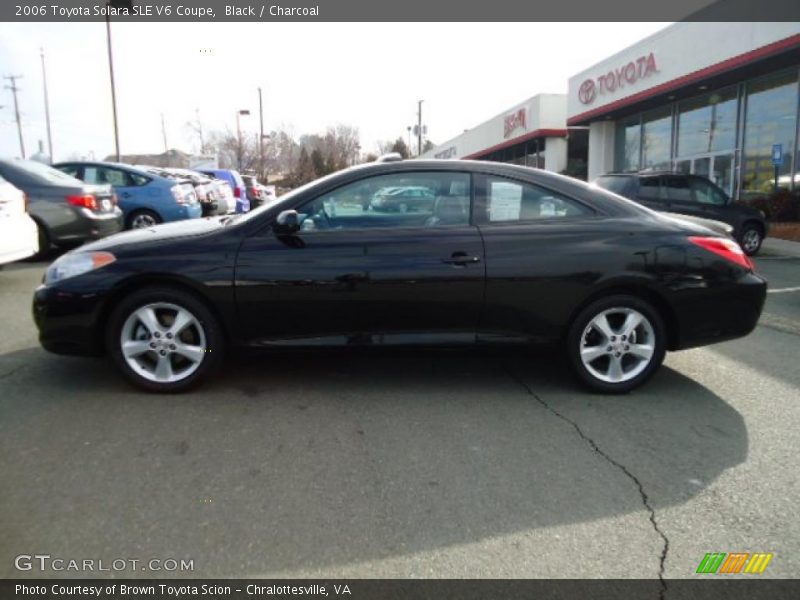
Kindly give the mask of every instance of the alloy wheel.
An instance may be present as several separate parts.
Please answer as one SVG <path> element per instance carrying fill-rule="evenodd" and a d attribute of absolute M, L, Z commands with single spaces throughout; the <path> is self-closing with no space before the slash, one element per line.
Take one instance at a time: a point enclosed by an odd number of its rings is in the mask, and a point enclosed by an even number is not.
<path fill-rule="evenodd" d="M 761 242 L 761 237 L 759 232 L 755 229 L 752 228 L 745 231 L 742 237 L 742 246 L 744 251 L 749 255 L 757 251 Z"/>
<path fill-rule="evenodd" d="M 652 360 L 656 350 L 655 328 L 645 315 L 635 309 L 627 307 L 614 307 L 602 311 L 589 321 L 583 332 L 580 342 L 580 360 L 587 371 L 598 380 L 608 383 L 623 383 L 634 379 L 646 369 Z"/>
<path fill-rule="evenodd" d="M 150 381 L 161 383 L 171 383 L 180 381 L 192 375 L 204 361 L 207 351 L 206 333 L 200 320 L 186 308 L 170 303 L 149 303 L 131 312 L 122 326 L 119 342 L 122 356 L 133 372 Z"/>
<path fill-rule="evenodd" d="M 134 217 L 131 222 L 131 229 L 144 228 L 151 227 L 157 225 L 157 220 L 151 215 L 146 213 L 142 213 L 135 216 Z"/>

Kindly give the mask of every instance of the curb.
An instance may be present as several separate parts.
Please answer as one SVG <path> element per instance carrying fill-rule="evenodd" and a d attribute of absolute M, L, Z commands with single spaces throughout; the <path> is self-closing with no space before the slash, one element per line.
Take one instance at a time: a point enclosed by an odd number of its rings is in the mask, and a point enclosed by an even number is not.
<path fill-rule="evenodd" d="M 774 256 L 795 257 L 800 258 L 800 242 L 790 241 L 771 237 L 767 237 L 763 242 L 758 256 Z"/>

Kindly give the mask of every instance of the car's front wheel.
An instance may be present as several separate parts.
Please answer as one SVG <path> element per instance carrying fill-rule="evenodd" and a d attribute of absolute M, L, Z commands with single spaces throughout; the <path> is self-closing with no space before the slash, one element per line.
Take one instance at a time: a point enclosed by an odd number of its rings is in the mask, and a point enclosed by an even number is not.
<path fill-rule="evenodd" d="M 743 229 L 740 236 L 739 242 L 746 255 L 753 256 L 758 253 L 759 250 L 763 241 L 763 235 L 762 230 L 757 224 L 746 224 Z"/>
<path fill-rule="evenodd" d="M 567 339 L 568 357 L 571 365 L 581 381 L 592 390 L 604 393 L 625 393 L 641 385 L 653 375 L 663 361 L 666 349 L 664 324 L 659 314 L 650 304 L 634 296 L 616 295 L 597 300 L 582 310 L 572 323 Z"/>
<path fill-rule="evenodd" d="M 148 288 L 127 296 L 115 309 L 111 316 L 106 341 L 111 357 L 127 378 L 142 389 L 155 392 L 181 392 L 197 383 L 214 369 L 221 361 L 224 351 L 224 335 L 217 320 L 204 303 L 191 294 L 178 289 L 166 288 Z"/>

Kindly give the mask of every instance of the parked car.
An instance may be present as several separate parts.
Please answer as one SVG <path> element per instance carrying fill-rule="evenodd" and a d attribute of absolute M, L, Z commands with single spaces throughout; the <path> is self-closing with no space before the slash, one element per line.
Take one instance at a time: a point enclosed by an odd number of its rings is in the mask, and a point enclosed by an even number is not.
<path fill-rule="evenodd" d="M 27 210 L 27 200 L 25 194 L 0 176 L 0 269 L 5 264 L 35 255 L 38 251 L 38 233 L 36 224 L 29 216 Z"/>
<path fill-rule="evenodd" d="M 267 185 L 259 184 L 261 192 L 262 202 L 265 204 L 271 204 L 277 200 L 277 194 L 275 185 Z"/>
<path fill-rule="evenodd" d="M 156 169 L 147 170 L 117 163 L 80 161 L 56 163 L 53 167 L 84 182 L 95 184 L 111 184 L 116 192 L 120 207 L 124 215 L 126 229 L 150 227 L 159 223 L 195 218 L 201 216 L 201 208 L 195 195 L 193 186 L 161 174 Z"/>
<path fill-rule="evenodd" d="M 216 177 L 227 181 L 231 186 L 236 202 L 236 213 L 244 213 L 250 210 L 250 203 L 247 197 L 244 181 L 238 171 L 226 169 L 202 169 L 198 171 L 212 177 Z"/>
<path fill-rule="evenodd" d="M 224 211 L 219 211 L 219 199 L 217 196 L 216 187 L 213 183 L 214 178 L 193 170 L 177 168 L 170 168 L 165 170 L 170 174 L 178 178 L 188 179 L 193 185 L 197 196 L 202 208 L 202 216 L 210 216 L 218 214 L 224 214 Z"/>
<path fill-rule="evenodd" d="M 386 211 L 398 211 L 403 213 L 411 211 L 424 211 L 429 210 L 435 199 L 435 194 L 430 190 L 424 187 L 418 186 L 405 186 L 401 187 L 385 188 L 378 191 L 372 198 L 370 202 L 370 206 L 373 210 Z"/>
<path fill-rule="evenodd" d="M 211 177 L 211 183 L 214 188 L 216 197 L 218 202 L 218 214 L 230 214 L 236 212 L 236 198 L 234 197 L 232 189 L 230 185 L 227 181 L 215 177 Z"/>
<path fill-rule="evenodd" d="M 62 247 L 81 244 L 86 241 L 100 238 L 120 231 L 123 226 L 123 216 L 110 185 L 90 185 L 49 166 L 35 161 L 14 159 L 0 159 L 0 175 L 26 194 L 29 202 L 28 213 L 37 224 L 40 254 L 46 254 L 53 244 Z"/>
<path fill-rule="evenodd" d="M 766 285 L 736 242 L 709 229 L 656 212 L 578 180 L 535 169 L 491 162 L 414 160 L 363 164 L 325 177 L 284 195 L 278 203 L 243 214 L 164 225 L 151 231 L 130 231 L 64 255 L 51 265 L 34 297 L 34 314 L 42 345 L 53 353 L 108 353 L 127 379 L 149 391 L 168 392 L 190 388 L 218 366 L 228 344 L 253 347 L 391 345 L 562 342 L 570 365 L 583 383 L 600 392 L 627 392 L 642 384 L 658 369 L 666 352 L 746 336 L 757 324 L 766 295 Z M 427 211 L 386 213 L 363 211 L 355 199 L 366 183 L 373 187 L 425 187 L 437 198 Z"/>
<path fill-rule="evenodd" d="M 612 173 L 599 177 L 594 181 L 597 185 L 635 201 L 655 210 L 688 215 L 725 222 L 733 227 L 733 235 L 748 256 L 756 255 L 768 230 L 765 215 L 761 211 L 734 203 L 724 191 L 706 178 L 700 176 L 674 172 L 650 172 L 635 173 Z"/>
<path fill-rule="evenodd" d="M 242 178 L 245 185 L 246 196 L 250 203 L 250 210 L 256 208 L 262 204 L 261 186 L 257 179 L 257 177 L 252 175 L 242 175 Z"/>

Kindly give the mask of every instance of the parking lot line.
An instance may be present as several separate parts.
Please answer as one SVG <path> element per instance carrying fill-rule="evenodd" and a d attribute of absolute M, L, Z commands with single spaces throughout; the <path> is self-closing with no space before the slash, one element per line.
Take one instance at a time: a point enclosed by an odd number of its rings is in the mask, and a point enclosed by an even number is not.
<path fill-rule="evenodd" d="M 800 291 L 800 286 L 796 286 L 794 287 L 780 288 L 772 289 L 768 289 L 767 293 L 783 293 L 796 292 Z"/>

